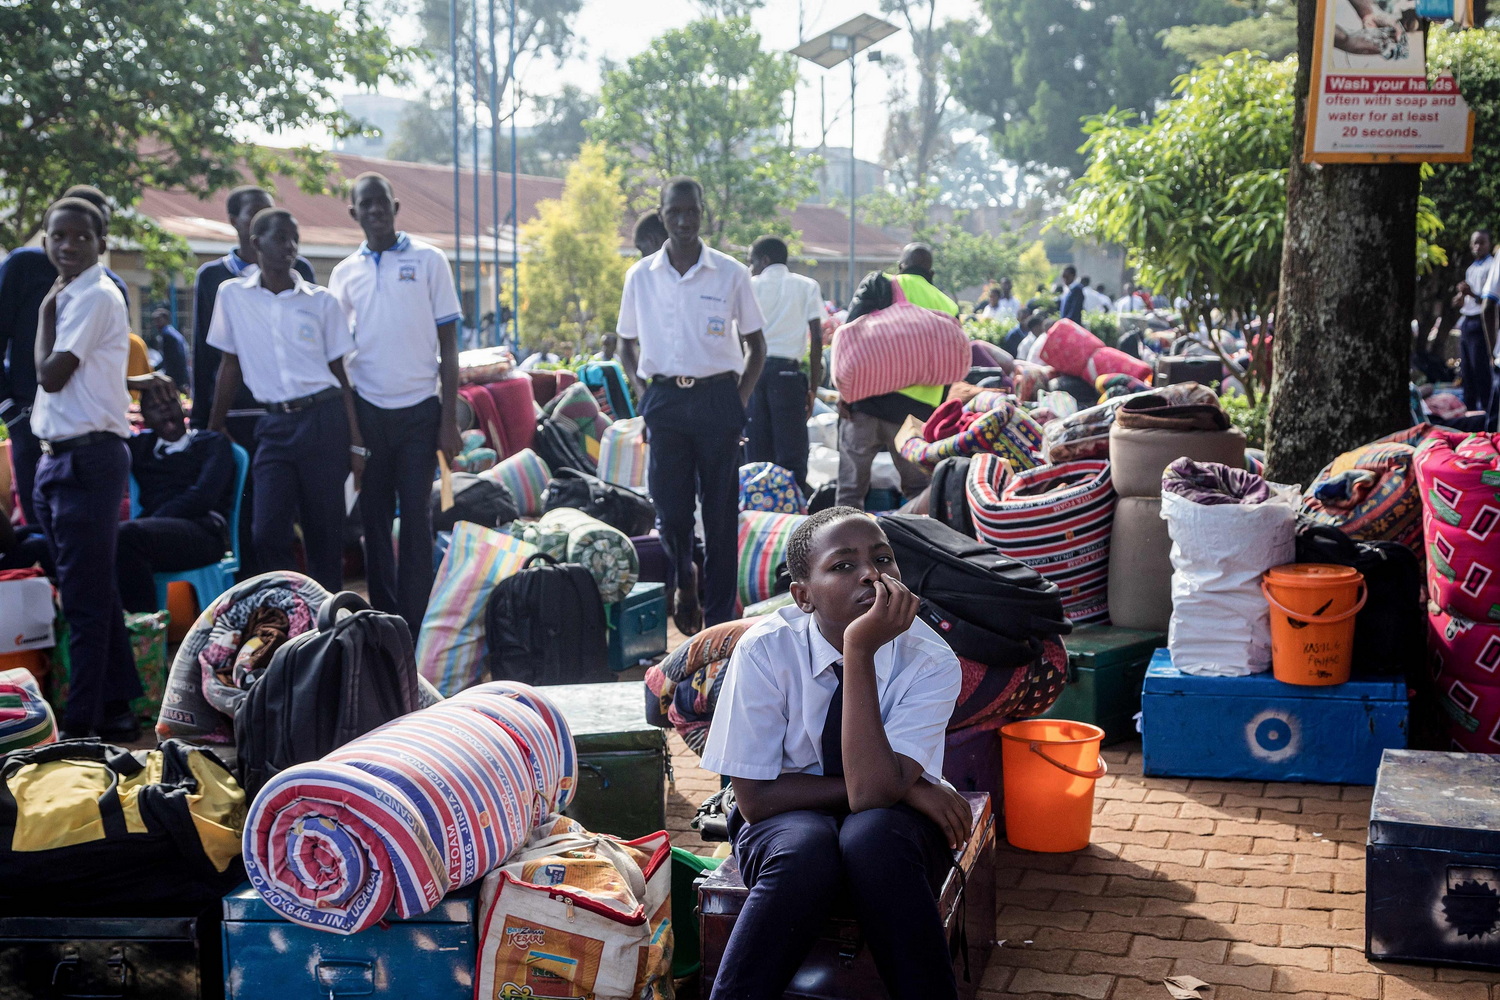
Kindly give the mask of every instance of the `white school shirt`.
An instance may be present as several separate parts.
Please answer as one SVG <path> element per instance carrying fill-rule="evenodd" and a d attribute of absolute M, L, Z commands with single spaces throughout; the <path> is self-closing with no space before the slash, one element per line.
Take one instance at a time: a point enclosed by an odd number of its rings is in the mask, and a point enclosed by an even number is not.
<path fill-rule="evenodd" d="M 341 305 L 352 328 L 356 351 L 347 363 L 349 379 L 360 396 L 377 407 L 395 409 L 416 406 L 438 392 L 440 359 L 437 327 L 460 319 L 462 312 L 447 259 L 439 248 L 401 233 L 391 248 L 377 253 L 365 245 L 333 268 L 328 288 Z"/>
<path fill-rule="evenodd" d="M 814 279 L 793 273 L 783 264 L 772 264 L 750 279 L 764 322 L 763 328 L 768 356 L 798 360 L 806 358 L 810 351 L 809 321 L 821 321 L 824 312 L 820 286 Z"/>
<path fill-rule="evenodd" d="M 666 247 L 634 264 L 626 274 L 617 326 L 618 337 L 639 340 L 638 375 L 645 380 L 657 375 L 702 378 L 726 372 L 742 375 L 746 362 L 737 331 L 748 333 L 763 330 L 765 324 L 752 287 L 748 267 L 704 244 L 698 261 L 681 276 L 670 263 Z"/>
<path fill-rule="evenodd" d="M 1484 305 L 1483 298 L 1487 284 L 1495 267 L 1495 257 L 1491 255 L 1469 264 L 1466 273 L 1466 281 L 1474 294 L 1466 295 L 1460 309 L 1460 315 L 1473 317 L 1482 315 Z"/>
<path fill-rule="evenodd" d="M 56 335 L 53 352 L 67 352 L 78 358 L 80 364 L 66 384 L 55 394 L 39 388 L 29 421 L 34 436 L 54 442 L 96 432 L 109 432 L 124 438 L 131 434 L 127 413 L 130 403 L 126 382 L 130 342 L 126 303 L 101 264 L 92 265 L 65 286 L 56 297 Z"/>
<path fill-rule="evenodd" d="M 842 657 L 817 628 L 813 617 L 792 606 L 780 610 L 750 628 L 737 643 L 726 674 L 701 763 L 705 769 L 733 777 L 768 781 L 784 773 L 822 774 L 821 740 L 830 704 L 838 681 L 832 665 Z M 961 687 L 961 671 L 955 654 L 929 626 L 917 619 L 908 631 L 877 651 L 874 662 L 881 715 L 891 750 L 920 763 L 928 780 L 941 782 L 946 728 Z"/>
<path fill-rule="evenodd" d="M 219 290 L 207 337 L 208 345 L 237 356 L 245 384 L 261 403 L 278 403 L 305 397 L 339 385 L 328 364 L 347 355 L 354 347 L 354 340 L 341 305 L 327 288 L 308 283 L 293 270 L 293 288 L 276 294 L 263 287 L 261 270 L 224 283 Z"/>
<path fill-rule="evenodd" d="M 1014 298 L 1002 298 L 994 306 L 986 302 L 979 311 L 979 317 L 986 319 L 993 319 L 997 320 L 1014 319 L 1018 314 L 1020 303 Z"/>

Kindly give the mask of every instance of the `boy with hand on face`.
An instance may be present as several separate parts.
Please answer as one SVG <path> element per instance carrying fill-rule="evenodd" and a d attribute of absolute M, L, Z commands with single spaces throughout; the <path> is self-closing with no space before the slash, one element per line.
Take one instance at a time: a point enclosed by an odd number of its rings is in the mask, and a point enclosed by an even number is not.
<path fill-rule="evenodd" d="M 891 998 L 956 998 L 957 991 L 935 896 L 958 849 L 970 835 L 968 803 L 941 780 L 945 730 L 962 683 L 957 658 L 938 635 L 915 618 L 919 599 L 902 585 L 892 549 L 875 519 L 852 507 L 834 507 L 809 516 L 794 532 L 787 550 L 795 606 L 777 612 L 750 628 L 735 647 L 703 758 L 703 767 L 731 777 L 738 804 L 729 819 L 730 834 L 749 897 L 733 929 L 712 992 L 713 1000 L 780 997 L 816 939 L 841 888 L 845 888 Z"/>
<path fill-rule="evenodd" d="M 222 352 L 209 429 L 223 434 L 228 410 L 243 383 L 267 409 L 256 426 L 257 446 L 251 469 L 255 481 L 252 536 L 264 570 L 294 570 L 293 525 L 300 515 L 308 575 L 331 592 L 342 589 L 344 482 L 352 469 L 357 489 L 366 456 L 342 359 L 355 347 L 343 310 L 329 290 L 309 283 L 294 271 L 300 240 L 297 222 L 285 209 L 263 209 L 251 223 L 251 241 L 259 257 L 260 269 L 220 287 L 208 336 L 209 344 Z"/>
<path fill-rule="evenodd" d="M 32 502 L 55 563 L 63 610 L 70 626 L 71 688 L 60 728 L 63 739 L 97 735 L 111 741 L 134 739 L 140 733 L 129 703 L 142 692 L 124 622 L 120 596 L 113 573 L 117 545 L 119 507 L 128 479 L 129 389 L 147 389 L 159 376 L 127 380 L 129 337 L 126 303 L 98 260 L 105 249 L 106 220 L 97 207 L 81 198 L 65 198 L 50 206 L 43 221 L 43 246 L 59 277 L 41 303 L 33 358 L 39 387 L 30 421 L 43 453 L 37 471 Z"/>
<path fill-rule="evenodd" d="M 437 248 L 395 229 L 399 204 L 387 179 L 378 173 L 364 173 L 354 180 L 349 211 L 366 236 L 363 246 L 333 269 L 329 287 L 352 326 L 356 351 L 347 364 L 360 431 L 368 446 L 360 504 L 364 530 L 367 582 L 373 607 L 403 616 L 415 636 L 421 626 L 433 580 L 433 535 L 429 501 L 439 448 L 450 463 L 462 450 L 455 414 L 458 376 L 457 322 L 462 316 L 447 258 Z M 401 517 L 399 560 L 392 557 L 391 531 L 398 500 Z"/>

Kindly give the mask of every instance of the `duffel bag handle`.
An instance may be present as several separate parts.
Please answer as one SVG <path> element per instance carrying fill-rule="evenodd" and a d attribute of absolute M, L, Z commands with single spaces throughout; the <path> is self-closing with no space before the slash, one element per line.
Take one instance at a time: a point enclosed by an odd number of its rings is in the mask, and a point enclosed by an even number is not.
<path fill-rule="evenodd" d="M 317 626 L 319 631 L 330 631 L 336 623 L 339 611 L 359 612 L 372 609 L 367 601 L 357 593 L 350 591 L 340 591 L 326 600 L 319 612 Z"/>
<path fill-rule="evenodd" d="M 130 777 L 140 772 L 145 766 L 129 751 L 95 739 L 58 742 L 12 754 L 11 758 L 18 766 L 26 764 L 40 764 L 69 759 L 95 760 L 103 763 L 118 775 Z"/>
<path fill-rule="evenodd" d="M 556 566 L 561 564 L 556 558 L 545 552 L 539 552 L 528 558 L 523 565 L 523 568 L 530 569 L 534 563 L 541 561 L 548 565 Z"/>

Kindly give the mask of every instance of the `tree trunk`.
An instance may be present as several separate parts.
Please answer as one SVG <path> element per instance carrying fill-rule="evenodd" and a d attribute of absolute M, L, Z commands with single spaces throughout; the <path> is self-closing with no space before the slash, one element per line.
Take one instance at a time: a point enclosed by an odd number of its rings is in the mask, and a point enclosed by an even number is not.
<path fill-rule="evenodd" d="M 1322 467 L 1337 454 L 1409 425 L 1409 361 L 1415 286 L 1416 211 L 1420 185 L 1418 165 L 1308 165 L 1301 161 L 1317 0 L 1298 0 L 1299 64 L 1293 158 L 1289 174 L 1286 232 L 1273 347 L 1274 369 L 1268 424 L 1268 475 L 1275 481 L 1308 485 Z"/>

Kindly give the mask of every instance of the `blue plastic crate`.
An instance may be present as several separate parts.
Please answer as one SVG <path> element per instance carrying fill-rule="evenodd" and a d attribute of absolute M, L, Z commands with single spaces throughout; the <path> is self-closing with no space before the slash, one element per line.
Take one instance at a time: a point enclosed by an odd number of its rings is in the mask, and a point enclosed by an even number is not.
<path fill-rule="evenodd" d="M 478 883 L 450 893 L 430 912 L 404 920 L 392 914 L 386 923 L 347 937 L 289 922 L 263 901 L 248 882 L 223 899 L 222 937 L 226 1000 L 259 1000 L 265 998 L 369 996 L 429 1000 L 472 1000 L 478 948 L 477 915 Z"/>
<path fill-rule="evenodd" d="M 1238 678 L 1204 677 L 1185 674 L 1173 667 L 1168 649 L 1158 649 L 1144 680 L 1142 703 L 1143 764 L 1146 775 L 1374 785 L 1383 750 L 1407 746 L 1408 707 L 1405 681 L 1399 677 L 1359 679 L 1337 686 L 1317 687 L 1284 684 L 1268 673 Z"/>

